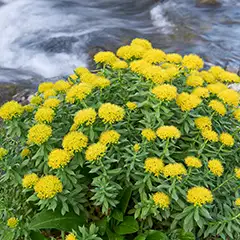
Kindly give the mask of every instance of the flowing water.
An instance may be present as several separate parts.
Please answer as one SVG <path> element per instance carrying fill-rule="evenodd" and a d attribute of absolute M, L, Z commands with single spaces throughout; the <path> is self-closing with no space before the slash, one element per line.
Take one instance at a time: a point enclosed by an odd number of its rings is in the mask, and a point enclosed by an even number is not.
<path fill-rule="evenodd" d="M 220 7 L 197 7 L 195 0 L 168 0 L 162 1 L 148 0 L 30 0 L 0 0 L 0 82 L 25 80 L 31 78 L 35 79 L 48 78 L 70 74 L 75 67 L 89 65 L 90 55 L 98 49 L 114 50 L 122 44 L 127 44 L 133 37 L 143 37 L 152 41 L 154 46 L 161 48 L 167 52 L 177 52 L 184 54 L 192 52 L 200 55 L 208 62 L 216 64 L 225 65 L 230 62 L 239 66 L 240 60 L 240 0 L 222 0 Z"/>

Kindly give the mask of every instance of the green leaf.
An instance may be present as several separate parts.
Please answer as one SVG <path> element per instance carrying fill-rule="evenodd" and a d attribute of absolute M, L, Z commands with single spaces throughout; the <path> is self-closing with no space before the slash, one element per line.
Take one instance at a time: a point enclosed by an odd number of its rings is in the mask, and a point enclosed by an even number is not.
<path fill-rule="evenodd" d="M 166 234 L 160 231 L 151 231 L 151 233 L 147 236 L 146 240 L 167 240 L 169 239 Z"/>
<path fill-rule="evenodd" d="M 133 239 L 136 240 L 146 240 L 146 236 L 147 238 L 146 234 L 141 234 L 143 235 L 140 235 Z"/>
<path fill-rule="evenodd" d="M 123 214 L 120 210 L 116 209 L 113 211 L 112 217 L 117 220 L 121 222 L 122 220 L 123 222 Z"/>
<path fill-rule="evenodd" d="M 39 232 L 31 232 L 30 236 L 32 240 L 47 240 L 47 238 L 46 238 Z"/>
<path fill-rule="evenodd" d="M 3 239 L 1 240 L 13 240 L 14 238 L 15 233 L 10 231 L 11 232 L 7 232 L 6 235 L 5 233 Z"/>
<path fill-rule="evenodd" d="M 138 231 L 139 230 L 139 226 L 137 221 L 133 218 L 135 217 L 128 216 L 126 217 L 124 217 L 123 222 L 117 226 L 114 227 L 115 232 L 120 235 L 122 235 L 134 233 Z"/>
<path fill-rule="evenodd" d="M 179 233 L 177 235 L 178 239 L 177 237 L 177 240 L 195 240 L 195 237 L 193 233 L 189 232 L 185 232 L 185 231 L 180 229 Z"/>
<path fill-rule="evenodd" d="M 122 211 L 124 215 L 126 211 L 128 206 L 129 201 L 131 197 L 132 192 L 132 188 L 130 187 L 128 187 L 124 189 L 119 205 L 119 206 Z"/>
<path fill-rule="evenodd" d="M 35 215 L 30 224 L 29 227 L 30 230 L 51 229 L 56 229 L 66 231 L 72 231 L 72 229 L 78 229 L 78 226 L 82 226 L 85 222 L 85 217 L 86 216 L 82 215 L 79 216 L 72 212 L 70 212 L 63 216 L 59 210 L 55 210 L 57 211 L 43 211 Z"/>
<path fill-rule="evenodd" d="M 101 236 L 103 236 L 105 234 L 107 227 L 107 217 L 104 217 L 104 218 L 95 222 L 96 225 L 99 229 L 99 231 L 98 231 Z"/>
<path fill-rule="evenodd" d="M 111 240 L 125 240 L 125 238 L 124 237 L 112 232 L 108 227 L 106 231 L 107 233 L 108 239 Z"/>

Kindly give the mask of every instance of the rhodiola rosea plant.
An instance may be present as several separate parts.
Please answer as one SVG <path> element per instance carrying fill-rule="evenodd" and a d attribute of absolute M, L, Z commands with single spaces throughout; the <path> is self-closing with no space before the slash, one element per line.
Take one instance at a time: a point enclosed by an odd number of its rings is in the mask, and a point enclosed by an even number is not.
<path fill-rule="evenodd" d="M 204 62 L 199 56 L 192 54 L 184 56 L 174 53 L 167 53 L 153 47 L 149 41 L 142 39 L 134 39 L 130 44 L 119 48 L 116 53 L 108 52 L 100 52 L 95 55 L 96 69 L 93 73 L 86 68 L 78 67 L 68 79 L 55 82 L 45 82 L 40 84 L 29 105 L 23 106 L 13 100 L 0 107 L 0 116 L 2 120 L 0 140 L 0 160 L 1 178 L 0 191 L 1 239 L 61 239 L 72 240 L 131 239 L 140 240 L 163 239 L 181 240 L 188 239 L 240 239 L 240 232 L 240 200 L 239 195 L 240 173 L 240 137 L 239 130 L 240 112 L 239 105 L 240 97 L 238 92 L 228 88 L 228 83 L 240 83 L 240 78 L 236 74 L 228 72 L 218 66 L 214 66 L 207 70 L 203 70 Z"/>

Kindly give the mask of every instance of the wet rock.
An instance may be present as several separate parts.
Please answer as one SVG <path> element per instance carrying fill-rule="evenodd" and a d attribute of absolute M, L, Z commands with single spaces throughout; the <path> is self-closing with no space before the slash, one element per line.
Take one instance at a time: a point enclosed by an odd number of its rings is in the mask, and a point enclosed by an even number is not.
<path fill-rule="evenodd" d="M 205 6 L 214 6 L 218 7 L 222 4 L 217 0 L 196 0 L 196 4 L 198 7 Z"/>
<path fill-rule="evenodd" d="M 35 92 L 31 89 L 24 89 L 13 96 L 12 99 L 22 104 L 23 105 L 24 105 L 28 104 L 30 100 L 30 95 L 31 97 L 34 93 Z"/>
<path fill-rule="evenodd" d="M 18 87 L 14 84 L 8 83 L 0 83 L 0 105 L 1 105 L 5 102 L 11 100 L 14 95 L 19 91 Z"/>
<path fill-rule="evenodd" d="M 236 73 L 236 74 L 240 75 L 240 65 L 235 64 L 231 63 L 227 63 L 225 67 L 225 71 L 226 70 L 230 72 Z"/>

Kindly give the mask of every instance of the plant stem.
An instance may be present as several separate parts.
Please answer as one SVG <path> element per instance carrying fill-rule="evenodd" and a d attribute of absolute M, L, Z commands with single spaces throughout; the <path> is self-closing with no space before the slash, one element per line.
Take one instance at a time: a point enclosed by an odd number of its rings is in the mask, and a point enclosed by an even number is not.
<path fill-rule="evenodd" d="M 233 178 L 236 177 L 234 175 L 232 176 L 226 180 L 221 184 L 214 189 L 213 188 L 213 193 L 215 191 L 224 185 L 228 182 Z"/>

